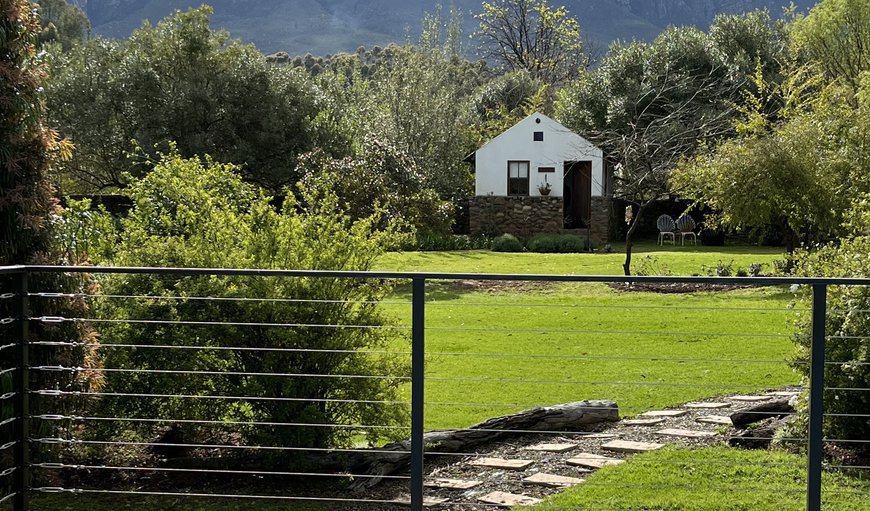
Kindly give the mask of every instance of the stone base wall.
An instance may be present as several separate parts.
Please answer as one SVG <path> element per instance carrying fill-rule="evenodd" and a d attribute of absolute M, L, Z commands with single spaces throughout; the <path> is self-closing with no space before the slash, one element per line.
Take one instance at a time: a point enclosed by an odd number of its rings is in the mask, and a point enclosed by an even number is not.
<path fill-rule="evenodd" d="M 470 200 L 469 210 L 470 230 L 471 234 L 481 234 L 498 235 L 504 233 L 509 233 L 524 239 L 539 233 L 560 233 L 563 229 L 564 221 L 562 197 L 513 197 L 477 196 Z M 589 237 L 597 247 L 607 243 L 611 238 L 612 201 L 607 197 L 592 197 L 590 227 Z"/>
<path fill-rule="evenodd" d="M 590 235 L 590 239 L 596 246 L 600 246 L 611 240 L 611 220 L 613 217 L 612 210 L 612 200 L 608 197 L 592 197 L 591 204 Z"/>
<path fill-rule="evenodd" d="M 508 233 L 524 239 L 539 233 L 558 233 L 563 227 L 563 199 L 559 197 L 528 197 L 478 196 L 471 199 L 469 208 L 470 220 L 470 230 L 472 234 L 482 234 L 498 235 L 504 233 Z"/>

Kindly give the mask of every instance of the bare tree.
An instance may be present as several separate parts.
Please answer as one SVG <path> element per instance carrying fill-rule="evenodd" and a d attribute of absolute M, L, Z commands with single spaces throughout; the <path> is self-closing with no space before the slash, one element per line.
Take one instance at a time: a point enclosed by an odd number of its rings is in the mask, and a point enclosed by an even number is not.
<path fill-rule="evenodd" d="M 575 18 L 571 17 L 564 6 L 552 8 L 546 0 L 495 0 L 483 3 L 483 12 L 475 16 L 480 25 L 476 35 L 480 42 L 482 57 L 503 63 L 510 70 L 526 69 L 534 77 L 549 83 L 560 83 L 577 75 L 588 63 L 583 44 L 579 24 Z"/>

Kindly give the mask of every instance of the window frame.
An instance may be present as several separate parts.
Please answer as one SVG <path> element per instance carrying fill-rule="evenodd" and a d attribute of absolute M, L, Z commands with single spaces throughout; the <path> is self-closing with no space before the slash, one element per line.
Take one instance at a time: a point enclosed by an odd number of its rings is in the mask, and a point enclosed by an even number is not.
<path fill-rule="evenodd" d="M 530 196 L 530 175 L 531 171 L 530 160 L 508 160 L 507 165 L 507 196 Z M 521 174 L 522 165 L 525 164 L 525 177 L 517 177 L 515 178 L 511 176 L 511 164 L 519 164 L 518 169 L 518 174 Z M 525 179 L 524 193 L 522 190 L 523 187 L 521 185 L 519 193 L 512 193 L 513 189 L 511 185 L 513 180 L 519 181 L 521 183 Z"/>

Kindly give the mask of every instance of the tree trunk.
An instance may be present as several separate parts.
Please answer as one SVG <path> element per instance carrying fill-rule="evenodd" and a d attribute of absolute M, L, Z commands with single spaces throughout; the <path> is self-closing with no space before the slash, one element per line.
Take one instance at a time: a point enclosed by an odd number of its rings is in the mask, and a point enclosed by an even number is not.
<path fill-rule="evenodd" d="M 649 202 L 640 204 L 632 223 L 626 235 L 626 243 L 625 247 L 626 255 L 623 267 L 625 276 L 630 276 L 631 274 L 632 244 L 633 237 L 638 226 L 643 213 Z"/>

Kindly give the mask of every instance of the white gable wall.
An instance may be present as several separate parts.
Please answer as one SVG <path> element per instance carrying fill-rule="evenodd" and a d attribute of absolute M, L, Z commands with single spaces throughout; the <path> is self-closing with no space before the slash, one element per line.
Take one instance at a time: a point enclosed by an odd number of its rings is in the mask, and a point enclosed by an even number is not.
<path fill-rule="evenodd" d="M 552 188 L 550 196 L 563 196 L 563 166 L 565 161 L 592 161 L 592 196 L 602 196 L 604 192 L 604 176 L 601 150 L 555 121 L 544 115 L 536 113 L 524 119 L 477 150 L 475 156 L 475 170 L 476 196 L 507 196 L 508 161 L 530 161 L 529 176 L 529 196 L 540 196 L 537 186 L 544 181 L 544 175 Z M 532 139 L 535 131 L 544 131 L 544 140 L 536 142 Z M 538 173 L 538 167 L 555 167 L 555 173 Z M 540 119 L 540 123 L 535 123 L 536 119 Z"/>

